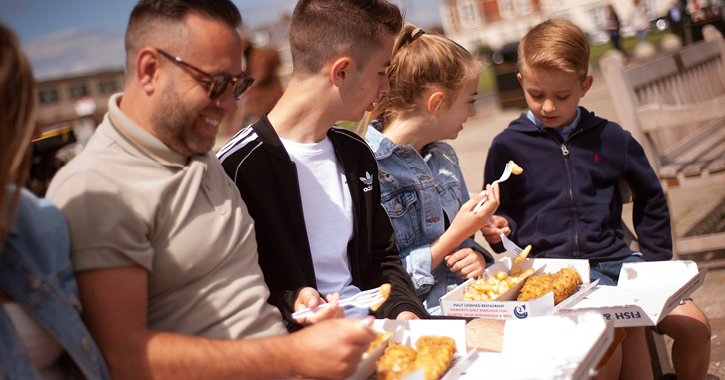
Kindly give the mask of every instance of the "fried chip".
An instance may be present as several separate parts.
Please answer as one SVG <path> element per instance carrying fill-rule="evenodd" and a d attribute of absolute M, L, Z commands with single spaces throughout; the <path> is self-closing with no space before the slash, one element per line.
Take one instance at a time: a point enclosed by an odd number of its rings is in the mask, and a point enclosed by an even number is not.
<path fill-rule="evenodd" d="M 517 175 L 521 174 L 523 172 L 523 168 L 518 165 L 512 160 L 509 161 L 509 162 L 512 166 L 512 174 Z"/>
<path fill-rule="evenodd" d="M 374 312 L 386 301 L 390 293 L 391 288 L 391 284 L 385 283 L 380 286 L 380 290 L 383 297 L 383 300 L 376 304 L 370 307 L 370 310 Z"/>
<path fill-rule="evenodd" d="M 532 248 L 532 246 L 531 245 L 527 245 L 522 252 L 518 255 L 516 257 L 513 262 L 513 263 L 517 265 L 520 264 L 526 259 Z"/>
<path fill-rule="evenodd" d="M 468 291 L 464 297 L 464 300 L 487 301 L 494 300 L 535 271 L 532 268 L 522 272 L 520 266 L 516 265 L 512 267 L 511 275 L 506 274 L 504 271 L 498 271 L 495 275 L 485 279 L 479 279 L 472 283 Z M 517 272 L 513 271 L 517 268 Z"/>

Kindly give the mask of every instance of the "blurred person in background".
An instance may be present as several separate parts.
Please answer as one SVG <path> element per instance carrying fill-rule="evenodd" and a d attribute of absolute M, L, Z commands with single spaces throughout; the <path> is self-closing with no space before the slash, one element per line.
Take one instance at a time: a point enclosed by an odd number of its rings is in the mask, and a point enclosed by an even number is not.
<path fill-rule="evenodd" d="M 264 115 L 272 109 L 284 92 L 277 70 L 281 64 L 279 53 L 269 46 L 255 47 L 246 36 L 242 41 L 244 48 L 244 57 L 246 64 L 245 72 L 256 80 L 245 94 L 243 98 L 238 101 L 238 110 L 230 115 L 225 122 L 226 129 L 225 135 L 230 136 L 234 135 L 242 128 L 261 119 Z"/>
<path fill-rule="evenodd" d="M 668 12 L 667 17 L 673 30 L 676 35 L 680 37 L 683 45 L 685 44 L 684 23 L 685 12 L 685 8 L 680 0 L 673 0 L 672 4 Z"/>
<path fill-rule="evenodd" d="M 634 27 L 637 33 L 638 39 L 641 42 L 646 41 L 646 35 L 649 29 L 649 19 L 646 12 L 646 8 L 644 4 L 641 0 L 634 0 L 630 9 L 630 13 L 629 24 Z"/>
<path fill-rule="evenodd" d="M 94 379 L 110 379 L 103 357 L 82 321 L 79 313 L 81 309 L 76 281 L 70 263 L 70 239 L 66 222 L 59 210 L 48 199 L 40 199 L 24 188 L 28 175 L 31 154 L 30 141 L 35 125 L 35 90 L 32 72 L 26 57 L 19 51 L 19 43 L 11 30 L 0 23 L 0 303 L 0 379 L 39 379 L 50 380 L 71 378 Z"/>
<path fill-rule="evenodd" d="M 620 23 L 619 18 L 617 14 L 614 9 L 613 5 L 608 4 L 606 8 L 607 12 L 607 25 L 606 23 L 607 30 L 610 36 L 610 39 L 614 48 L 621 51 L 620 40 Z"/>

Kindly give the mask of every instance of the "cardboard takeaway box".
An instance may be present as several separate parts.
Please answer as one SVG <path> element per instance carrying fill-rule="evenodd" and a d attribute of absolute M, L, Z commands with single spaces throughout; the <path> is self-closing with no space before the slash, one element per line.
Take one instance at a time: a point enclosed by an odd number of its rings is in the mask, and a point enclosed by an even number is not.
<path fill-rule="evenodd" d="M 547 315 L 553 310 L 554 306 L 553 294 L 549 293 L 544 296 L 534 300 L 522 302 L 515 301 L 523 285 L 523 281 L 518 283 L 493 301 L 466 301 L 464 297 L 475 279 L 470 279 L 448 293 L 440 299 L 442 314 L 448 316 L 468 317 L 506 320 L 511 319 L 523 319 Z M 532 275 L 538 275 L 544 273 L 554 273 L 565 267 L 575 267 L 582 277 L 582 287 L 589 285 L 589 265 L 588 260 L 542 259 L 526 259 L 519 265 L 524 271 L 531 268 L 537 269 Z M 505 257 L 488 268 L 485 273 L 486 278 L 493 276 L 500 270 L 509 273 L 513 263 L 510 257 Z"/>
<path fill-rule="evenodd" d="M 613 339 L 612 321 L 606 321 L 598 312 L 576 312 L 566 316 L 550 316 L 530 319 L 506 321 L 502 330 L 493 333 L 494 337 L 484 336 L 492 341 L 491 347 L 497 347 L 489 352 L 479 352 L 475 349 L 467 350 L 466 323 L 463 319 L 398 321 L 394 320 L 376 320 L 372 326 L 377 332 L 395 331 L 389 340 L 412 346 L 419 337 L 425 335 L 441 335 L 453 338 L 458 348 L 453 363 L 441 380 L 469 380 L 485 378 L 584 380 L 600 359 Z M 346 380 L 376 380 L 375 363 L 384 352 L 385 344 L 381 344 L 361 361 L 355 374 Z M 400 380 L 424 380 L 423 371 L 417 370 Z M 503 324 L 505 321 L 487 321 Z"/>
<path fill-rule="evenodd" d="M 657 324 L 675 308 L 679 305 L 680 300 L 687 298 L 704 283 L 707 267 L 699 271 L 694 261 L 662 261 L 658 262 L 626 263 L 622 266 L 617 286 L 596 286 L 580 295 L 557 312 L 563 315 L 573 312 L 591 310 L 601 313 L 605 319 L 614 321 L 614 327 L 643 326 L 652 326 Z"/>
<path fill-rule="evenodd" d="M 404 321 L 379 319 L 374 321 L 373 327 L 376 331 L 383 332 L 391 331 L 395 332 L 388 340 L 414 347 L 418 338 L 425 335 L 435 335 L 451 337 L 456 342 L 457 352 L 454 356 L 454 360 L 448 371 L 440 380 L 453 380 L 458 379 L 460 375 L 470 364 L 475 354 L 475 350 L 467 354 L 465 324 L 465 320 L 416 320 Z M 381 344 L 361 361 L 355 374 L 346 380 L 361 380 L 376 379 L 376 362 L 383 354 L 386 344 Z M 423 371 L 419 369 L 400 380 L 424 380 Z"/>
<path fill-rule="evenodd" d="M 500 352 L 478 352 L 477 356 L 459 380 L 476 380 L 484 378 L 517 380 L 540 379 L 581 380 L 588 379 L 595 367 L 606 352 L 614 337 L 612 321 L 605 321 L 598 312 L 581 312 L 563 316 L 551 316 L 505 321 L 502 348 Z"/>

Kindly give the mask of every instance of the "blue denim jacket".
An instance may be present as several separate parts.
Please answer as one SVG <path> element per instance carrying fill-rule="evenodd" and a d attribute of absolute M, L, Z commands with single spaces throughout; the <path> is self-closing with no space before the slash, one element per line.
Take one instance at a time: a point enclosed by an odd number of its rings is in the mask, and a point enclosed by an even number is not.
<path fill-rule="evenodd" d="M 99 349 L 82 321 L 79 313 L 81 309 L 77 285 L 69 259 L 70 241 L 67 224 L 62 214 L 49 200 L 37 198 L 27 190 L 23 190 L 18 208 L 0 257 L 0 287 L 35 317 L 63 347 L 66 353 L 63 359 L 68 365 L 71 377 L 82 379 L 111 379 Z M 39 374 L 6 313 L 0 306 L 0 379 L 40 379 Z"/>
<path fill-rule="evenodd" d="M 394 143 L 377 130 L 373 125 L 379 125 L 379 121 L 373 121 L 368 128 L 365 139 L 372 149 L 378 162 L 381 188 L 381 200 L 395 230 L 396 241 L 403 264 L 412 279 L 417 294 L 430 314 L 440 314 L 439 298 L 465 281 L 450 270 L 444 261 L 431 272 L 431 254 L 430 245 L 445 232 L 444 212 L 449 222 L 452 222 L 461 206 L 470 198 L 459 166 L 456 154 L 451 146 L 443 142 L 431 143 L 424 148 L 425 158 L 409 145 L 403 146 Z M 494 261 L 491 255 L 470 237 L 457 248 L 471 248 L 481 253 L 489 264 Z"/>

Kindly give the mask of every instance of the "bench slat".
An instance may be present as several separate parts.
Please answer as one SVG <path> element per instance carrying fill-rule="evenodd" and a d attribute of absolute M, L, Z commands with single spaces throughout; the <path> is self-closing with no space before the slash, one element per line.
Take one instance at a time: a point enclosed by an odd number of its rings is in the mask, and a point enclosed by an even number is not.
<path fill-rule="evenodd" d="M 725 138 L 725 119 L 719 119 L 709 123 L 699 131 L 688 136 L 681 141 L 675 146 L 664 152 L 663 156 L 666 158 L 668 163 L 686 164 L 696 161 L 713 149 L 717 148 Z"/>
<path fill-rule="evenodd" d="M 717 58 L 720 54 L 716 42 L 712 41 L 708 41 L 697 44 L 685 46 L 679 52 L 669 53 L 654 59 L 646 64 L 633 67 L 627 70 L 626 77 L 631 86 L 635 88 L 648 85 L 654 82 L 660 81 L 667 77 L 675 75 L 681 72 L 682 67 L 686 68 L 699 65 L 707 61 Z"/>
<path fill-rule="evenodd" d="M 713 174 L 721 172 L 721 171 L 725 171 L 725 157 L 721 158 L 719 158 L 715 160 L 714 160 L 708 165 L 706 170 L 707 170 L 709 174 Z"/>
<path fill-rule="evenodd" d="M 718 233 L 714 234 L 684 238 L 680 238 L 676 241 L 676 245 L 678 254 L 688 254 L 713 250 L 722 249 L 725 245 L 725 233 Z"/>
<path fill-rule="evenodd" d="M 645 133 L 649 133 L 672 128 L 690 123 L 705 121 L 725 117 L 725 94 L 720 96 L 694 104 L 678 105 L 656 104 L 650 104 L 642 106 L 636 108 L 636 112 L 641 128 Z"/>

